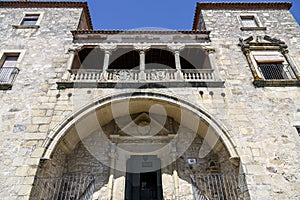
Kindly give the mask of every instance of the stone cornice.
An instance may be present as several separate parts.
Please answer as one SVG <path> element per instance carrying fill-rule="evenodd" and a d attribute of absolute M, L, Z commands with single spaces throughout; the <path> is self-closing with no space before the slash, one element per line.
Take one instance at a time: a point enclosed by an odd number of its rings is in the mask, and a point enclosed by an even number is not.
<path fill-rule="evenodd" d="M 76 34 L 89 34 L 87 33 L 94 34 L 127 34 L 125 33 L 132 34 L 137 34 L 135 33 L 142 34 L 209 34 L 210 32 L 211 31 L 195 30 L 73 30 L 75 31 L 71 31 L 73 35 Z"/>
<path fill-rule="evenodd" d="M 193 26 L 193 30 L 198 30 L 199 18 L 201 10 L 209 9 L 216 10 L 220 9 L 241 10 L 246 10 L 244 9 L 251 10 L 256 10 L 261 9 L 259 10 L 266 9 L 284 9 L 288 10 L 291 8 L 292 4 L 291 2 L 256 2 L 252 3 L 248 2 L 223 2 L 216 3 L 202 2 L 197 4 L 195 12 Z"/>
<path fill-rule="evenodd" d="M 0 4 L 0 8 L 82 8 L 86 18 L 89 29 L 93 29 L 92 22 L 87 2 L 72 2 L 58 1 L 54 2 L 48 1 L 27 1 L 29 2 L 23 1 L 1 1 Z"/>
<path fill-rule="evenodd" d="M 117 34 L 209 34 L 210 32 L 211 31 L 196 30 L 198 31 L 192 30 L 75 30 L 70 32 L 74 35 L 72 36 L 83 34 L 112 34 L 110 35 Z"/>

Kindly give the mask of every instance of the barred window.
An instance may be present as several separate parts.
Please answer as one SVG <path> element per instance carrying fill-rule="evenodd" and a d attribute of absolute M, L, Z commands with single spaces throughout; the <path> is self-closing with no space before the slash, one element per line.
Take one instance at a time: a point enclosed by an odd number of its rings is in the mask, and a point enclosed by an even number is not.
<path fill-rule="evenodd" d="M 297 65 L 289 55 L 286 43 L 278 39 L 266 35 L 264 36 L 256 36 L 256 40 L 252 35 L 246 39 L 240 38 L 240 44 L 248 62 L 251 71 L 254 78 L 253 82 L 255 86 L 261 87 L 268 86 L 284 87 L 289 86 L 300 86 L 300 71 Z"/>
<path fill-rule="evenodd" d="M 16 66 L 19 56 L 19 54 L 17 53 L 15 54 L 3 54 L 2 58 L 1 59 L 0 75 L 0 89 L 10 89 L 14 81 L 17 74 L 18 74 L 19 70 Z"/>
<path fill-rule="evenodd" d="M 290 79 L 294 79 L 296 78 L 294 73 L 291 67 L 280 52 L 252 52 L 253 56 L 257 64 L 258 68 L 258 69 L 265 80 L 275 80 Z"/>
<path fill-rule="evenodd" d="M 265 79 L 289 79 L 288 75 L 287 74 L 289 73 L 286 66 L 284 64 L 280 63 L 271 63 L 269 64 L 258 64 L 260 70 Z"/>

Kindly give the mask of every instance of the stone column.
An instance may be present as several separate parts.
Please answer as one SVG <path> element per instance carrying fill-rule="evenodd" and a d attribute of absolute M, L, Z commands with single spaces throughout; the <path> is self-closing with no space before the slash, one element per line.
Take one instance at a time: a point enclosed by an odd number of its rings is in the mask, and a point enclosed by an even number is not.
<path fill-rule="evenodd" d="M 145 65 L 145 53 L 149 48 L 150 50 L 150 45 L 139 44 L 135 44 L 137 45 L 134 45 L 134 49 L 138 50 L 139 51 L 140 59 L 140 68 L 139 79 L 140 81 L 144 81 L 146 80 Z"/>
<path fill-rule="evenodd" d="M 300 81 L 300 74 L 298 70 L 293 61 L 288 54 L 289 51 L 288 50 L 284 48 L 285 49 L 281 49 L 281 51 L 287 62 L 288 62 L 292 69 L 298 81 L 299 79 Z"/>
<path fill-rule="evenodd" d="M 104 60 L 103 67 L 102 78 L 105 80 L 107 80 L 107 71 L 109 64 L 109 59 L 111 54 L 111 50 L 105 50 Z"/>
<path fill-rule="evenodd" d="M 63 74 L 62 79 L 62 81 L 70 81 L 71 75 L 71 71 L 73 63 L 75 56 L 77 53 L 78 52 L 74 49 L 68 49 L 69 59 L 68 57 L 67 66 L 67 71 Z"/>
<path fill-rule="evenodd" d="M 180 55 L 180 51 L 184 49 L 185 46 L 182 44 L 171 44 L 173 45 L 168 45 L 168 47 L 174 54 L 175 59 L 176 73 L 176 79 L 181 80 L 183 80 L 183 74 L 181 70 Z"/>
<path fill-rule="evenodd" d="M 139 77 L 140 75 L 140 80 L 146 81 L 144 80 L 146 80 L 145 67 L 145 50 L 141 50 L 139 51 L 140 59 L 140 72 Z"/>
<path fill-rule="evenodd" d="M 108 70 L 110 56 L 113 50 L 115 50 L 117 46 L 116 45 L 106 44 L 102 44 L 104 45 L 100 45 L 100 48 L 105 51 L 104 60 L 103 67 L 103 71 L 101 76 L 105 81 L 107 78 L 107 68 Z"/>

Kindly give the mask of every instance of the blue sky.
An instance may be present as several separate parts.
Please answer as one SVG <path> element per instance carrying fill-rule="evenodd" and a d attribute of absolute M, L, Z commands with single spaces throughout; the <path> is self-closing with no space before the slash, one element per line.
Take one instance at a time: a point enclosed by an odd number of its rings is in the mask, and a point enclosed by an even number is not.
<path fill-rule="evenodd" d="M 188 30 L 192 28 L 194 13 L 196 5 L 197 0 L 88 0 L 88 2 L 92 18 L 94 29 L 131 29 L 147 27 L 153 27 L 180 30 Z M 299 23 L 300 21 L 300 0 L 292 0 L 289 2 L 293 2 L 293 6 L 290 10 Z M 262 2 L 276 2 L 273 0 L 222 0 L 205 0 L 205 2 Z"/>

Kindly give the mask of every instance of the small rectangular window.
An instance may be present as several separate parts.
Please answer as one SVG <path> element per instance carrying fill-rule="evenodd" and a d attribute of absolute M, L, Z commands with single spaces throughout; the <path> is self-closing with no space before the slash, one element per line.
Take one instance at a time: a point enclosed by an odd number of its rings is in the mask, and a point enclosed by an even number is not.
<path fill-rule="evenodd" d="M 241 19 L 243 27 L 258 27 L 258 24 L 254 16 L 241 16 Z"/>
<path fill-rule="evenodd" d="M 21 25 L 36 25 L 39 18 L 40 14 L 26 14 L 23 19 Z"/>

